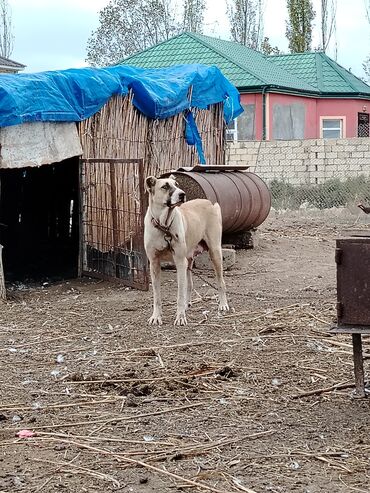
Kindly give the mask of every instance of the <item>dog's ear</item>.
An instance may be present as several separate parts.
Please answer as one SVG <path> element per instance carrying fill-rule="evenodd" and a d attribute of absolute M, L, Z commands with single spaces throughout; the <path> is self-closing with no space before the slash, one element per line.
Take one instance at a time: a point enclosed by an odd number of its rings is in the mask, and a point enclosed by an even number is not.
<path fill-rule="evenodd" d="M 155 177 L 151 176 L 148 176 L 145 181 L 146 185 L 146 189 L 148 192 L 152 192 L 152 190 L 156 183 L 157 179 Z"/>
<path fill-rule="evenodd" d="M 176 176 L 172 174 L 168 177 L 171 179 L 175 181 L 176 181 Z"/>

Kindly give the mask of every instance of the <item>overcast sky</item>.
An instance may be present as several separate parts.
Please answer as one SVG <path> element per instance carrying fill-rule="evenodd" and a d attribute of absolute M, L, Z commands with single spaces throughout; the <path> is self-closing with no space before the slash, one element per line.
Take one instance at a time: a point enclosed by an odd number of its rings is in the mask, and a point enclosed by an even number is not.
<path fill-rule="evenodd" d="M 110 2 L 108 0 L 8 0 L 12 13 L 13 32 L 15 37 L 15 45 L 11 58 L 28 66 L 26 72 L 32 72 L 85 66 L 87 40 L 90 34 L 99 24 L 99 10 Z M 365 15 L 364 0 L 338 0 L 336 37 L 339 63 L 359 76 L 363 76 L 362 63 L 370 51 L 370 28 Z M 285 37 L 286 0 L 266 0 L 265 23 L 265 35 L 270 37 L 271 43 L 288 53 L 287 41 Z M 213 35 L 229 40 L 229 26 L 225 11 L 226 0 L 208 0 L 208 8 L 205 21 L 205 34 Z M 320 0 L 314 0 L 314 7 L 318 13 Z M 327 53 L 334 58 L 334 43 Z M 318 46 L 319 42 L 317 35 L 314 39 L 313 47 Z"/>

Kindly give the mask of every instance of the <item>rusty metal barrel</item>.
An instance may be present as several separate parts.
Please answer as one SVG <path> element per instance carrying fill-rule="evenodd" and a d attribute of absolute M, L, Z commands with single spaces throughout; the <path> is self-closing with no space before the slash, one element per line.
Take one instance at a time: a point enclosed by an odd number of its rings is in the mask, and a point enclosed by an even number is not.
<path fill-rule="evenodd" d="M 233 233 L 245 231 L 259 226 L 268 216 L 271 206 L 271 194 L 265 182 L 256 174 L 248 171 L 246 166 L 196 166 L 192 168 L 181 168 L 170 173 L 165 173 L 162 177 L 174 175 L 179 185 L 185 192 L 188 200 L 199 198 L 209 199 L 213 203 L 218 202 L 221 208 L 224 233 Z"/>

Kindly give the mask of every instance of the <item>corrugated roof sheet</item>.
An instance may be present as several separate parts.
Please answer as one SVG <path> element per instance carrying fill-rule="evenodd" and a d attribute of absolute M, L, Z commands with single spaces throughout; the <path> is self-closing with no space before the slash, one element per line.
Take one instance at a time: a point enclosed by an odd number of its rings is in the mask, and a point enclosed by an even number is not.
<path fill-rule="evenodd" d="M 12 68 L 21 69 L 25 68 L 25 65 L 19 63 L 4 57 L 0 56 L 0 65 L 2 66 L 6 66 Z"/>
<path fill-rule="evenodd" d="M 351 96 L 370 95 L 370 87 L 358 78 L 332 60 L 325 54 L 321 52 L 266 56 L 254 50 L 234 42 L 192 33 L 184 33 L 152 47 L 142 52 L 135 54 L 120 62 L 124 64 L 145 67 L 162 67 L 185 63 L 200 63 L 208 65 L 216 65 L 224 74 L 227 78 L 243 92 L 261 89 L 266 86 L 278 90 L 317 95 L 328 95 L 345 94 Z"/>
<path fill-rule="evenodd" d="M 269 60 L 274 64 L 297 76 L 306 80 L 323 94 L 333 95 L 338 94 L 359 94 L 370 95 L 370 87 L 365 83 L 322 52 L 316 52 L 314 53 L 304 53 L 284 55 L 278 55 L 270 56 Z"/>

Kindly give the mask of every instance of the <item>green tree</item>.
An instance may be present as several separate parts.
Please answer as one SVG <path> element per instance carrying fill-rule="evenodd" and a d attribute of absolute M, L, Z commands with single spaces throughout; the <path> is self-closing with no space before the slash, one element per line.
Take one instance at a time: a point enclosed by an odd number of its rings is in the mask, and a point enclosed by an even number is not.
<path fill-rule="evenodd" d="M 101 10 L 99 14 L 100 25 L 91 35 L 87 44 L 87 56 L 86 61 L 93 66 L 104 66 L 118 61 L 138 51 L 143 50 L 175 35 L 179 32 L 179 25 L 175 19 L 175 12 L 170 0 L 111 0 L 108 5 Z"/>
<path fill-rule="evenodd" d="M 204 14 L 206 6 L 206 0 L 185 0 L 183 6 L 184 10 L 183 13 L 183 30 L 198 33 L 202 33 L 203 29 L 204 18 Z"/>
<path fill-rule="evenodd" d="M 264 5 L 264 0 L 229 0 L 227 7 L 227 12 L 231 26 L 231 35 L 233 40 L 239 43 L 254 49 L 260 49 L 263 38 L 263 27 Z"/>
<path fill-rule="evenodd" d="M 297 53 L 310 51 L 312 40 L 312 24 L 315 14 L 311 0 L 287 0 L 287 4 L 289 20 L 287 21 L 286 30 L 286 36 L 289 42 L 289 48 L 291 53 Z"/>

